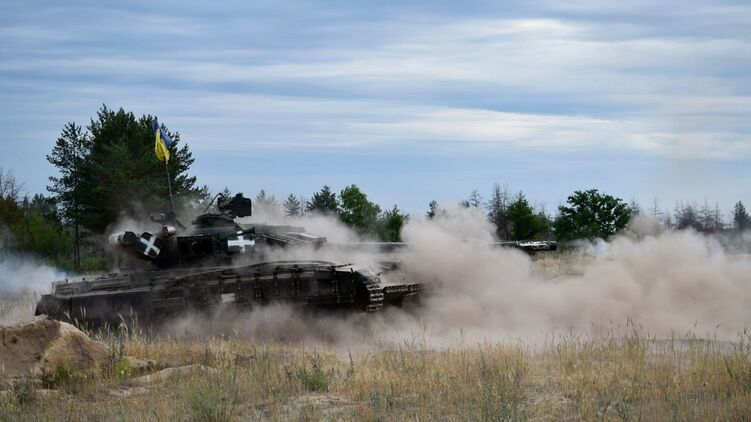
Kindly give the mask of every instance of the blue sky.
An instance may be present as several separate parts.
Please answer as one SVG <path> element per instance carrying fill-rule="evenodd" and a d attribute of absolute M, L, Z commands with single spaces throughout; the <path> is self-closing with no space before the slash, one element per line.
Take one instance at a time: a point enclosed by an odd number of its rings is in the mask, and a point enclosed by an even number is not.
<path fill-rule="evenodd" d="M 201 184 L 254 194 L 262 187 L 282 198 L 289 193 L 308 196 L 326 183 L 338 190 L 354 182 L 384 207 L 396 204 L 410 212 L 423 212 L 430 200 L 463 199 L 475 187 L 486 195 L 495 181 L 526 192 L 531 200 L 552 210 L 575 189 L 597 188 L 648 207 L 655 196 L 666 209 L 679 200 L 716 201 L 727 211 L 739 199 L 751 206 L 751 6 L 748 2 L 684 1 L 644 2 L 548 1 L 534 2 L 293 2 L 18 2 L 5 0 L 0 9 L 0 167 L 13 170 L 28 192 L 42 192 L 53 169 L 45 159 L 65 122 L 87 123 L 102 103 L 142 114 L 154 114 L 190 145 L 196 159 L 193 169 Z"/>

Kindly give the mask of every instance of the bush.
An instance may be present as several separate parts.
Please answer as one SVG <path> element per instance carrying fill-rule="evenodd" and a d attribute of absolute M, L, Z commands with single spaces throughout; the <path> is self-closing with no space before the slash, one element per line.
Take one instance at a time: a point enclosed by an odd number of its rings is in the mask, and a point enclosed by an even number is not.
<path fill-rule="evenodd" d="M 322 367 L 322 359 L 319 353 L 315 353 L 308 356 L 309 362 L 310 360 L 311 370 L 304 366 L 297 370 L 297 376 L 307 391 L 316 392 L 323 392 L 328 391 L 328 388 L 330 379 L 333 375 L 333 373 L 324 371 Z"/>
<path fill-rule="evenodd" d="M 209 375 L 194 389 L 188 395 L 188 406 L 192 420 L 217 422 L 222 421 L 228 421 L 232 419 L 239 396 L 235 378 L 236 373 L 233 369 L 231 378 L 221 374 L 213 374 Z"/>

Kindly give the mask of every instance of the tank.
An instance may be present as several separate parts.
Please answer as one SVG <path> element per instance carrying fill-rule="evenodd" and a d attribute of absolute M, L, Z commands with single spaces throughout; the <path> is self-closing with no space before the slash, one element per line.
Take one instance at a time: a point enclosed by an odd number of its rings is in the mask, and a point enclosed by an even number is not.
<path fill-rule="evenodd" d="M 230 306 L 246 310 L 272 303 L 300 304 L 320 308 L 351 309 L 371 313 L 380 311 L 385 305 L 402 303 L 406 300 L 415 300 L 424 289 L 423 283 L 409 282 L 396 261 L 379 261 L 375 267 L 359 268 L 350 263 L 315 260 L 268 260 L 272 250 L 306 247 L 314 251 L 328 243 L 325 237 L 307 233 L 302 227 L 238 223 L 237 218 L 251 216 L 252 202 L 240 193 L 231 198 L 220 195 L 216 196 L 218 212 L 199 215 L 188 227 L 183 226 L 172 212 L 152 220 L 160 226 L 157 231 L 139 233 L 127 231 L 110 235 L 109 241 L 119 253 L 146 264 L 147 268 L 52 283 L 52 293 L 42 295 L 34 312 L 65 321 L 92 323 L 116 323 L 126 318 L 136 318 L 141 321 L 158 321 L 188 311 L 210 311 L 220 306 Z"/>

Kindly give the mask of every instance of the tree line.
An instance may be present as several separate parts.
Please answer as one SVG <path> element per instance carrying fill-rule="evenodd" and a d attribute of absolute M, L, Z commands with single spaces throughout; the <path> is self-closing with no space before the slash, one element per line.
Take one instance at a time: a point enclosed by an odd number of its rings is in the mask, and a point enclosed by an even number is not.
<path fill-rule="evenodd" d="M 366 194 L 355 184 L 344 187 L 337 195 L 328 185 L 324 185 L 320 191 L 314 193 L 309 201 L 290 193 L 281 204 L 273 195 L 268 195 L 263 188 L 255 198 L 255 206 L 268 210 L 284 212 L 287 216 L 299 217 L 310 213 L 338 218 L 342 222 L 360 235 L 388 242 L 396 242 L 401 241 L 400 233 L 409 216 L 403 212 L 395 205 L 391 208 L 382 209 L 381 206 L 369 200 Z"/>
<path fill-rule="evenodd" d="M 57 174 L 49 178 L 48 194 L 22 195 L 23 189 L 10 171 L 0 169 L 0 248 L 34 253 L 65 269 L 92 270 L 103 269 L 109 265 L 98 241 L 114 222 L 123 217 L 142 220 L 144 216 L 171 208 L 168 185 L 174 197 L 177 214 L 196 215 L 212 197 L 207 186 L 198 186 L 196 177 L 188 173 L 194 160 L 188 146 L 181 141 L 180 134 L 161 127 L 174 141 L 169 148 L 171 159 L 165 163 L 157 160 L 154 155 L 153 115 L 137 116 L 122 109 L 114 110 L 103 105 L 85 127 L 72 122 L 65 124 L 47 159 L 57 169 Z M 522 191 L 511 193 L 506 185 L 494 184 L 486 199 L 475 189 L 461 202 L 461 206 L 482 211 L 492 225 L 499 240 L 561 240 L 606 238 L 623 229 L 634 215 L 649 214 L 663 221 L 666 226 L 678 229 L 691 228 L 704 233 L 716 233 L 730 230 L 741 231 L 751 228 L 751 220 L 742 202 L 736 203 L 730 220 L 726 222 L 718 206 L 677 203 L 672 213 L 660 210 L 656 202 L 646 210 L 634 201 L 628 204 L 621 199 L 593 189 L 573 192 L 557 210 L 556 216 L 548 214 L 543 206 L 533 206 Z M 276 209 L 290 216 L 301 216 L 313 213 L 337 218 L 362 236 L 384 241 L 399 241 L 401 230 L 410 217 L 396 205 L 384 208 L 369 199 L 366 193 L 353 183 L 336 192 L 326 185 L 306 199 L 291 194 L 280 201 L 262 189 L 255 198 L 255 207 Z M 438 218 L 445 213 L 436 201 L 431 201 L 424 216 L 428 219 Z"/>

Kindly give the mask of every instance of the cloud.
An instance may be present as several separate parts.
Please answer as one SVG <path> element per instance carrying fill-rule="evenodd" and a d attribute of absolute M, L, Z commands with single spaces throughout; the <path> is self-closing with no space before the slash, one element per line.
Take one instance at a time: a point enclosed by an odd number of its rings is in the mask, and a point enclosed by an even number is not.
<path fill-rule="evenodd" d="M 117 6 L 5 3 L 0 9 L 0 128 L 4 133 L 23 134 L 24 143 L 11 135 L 0 142 L 12 156 L 28 156 L 28 148 L 48 149 L 67 120 L 85 124 L 101 103 L 128 108 L 139 114 L 154 113 L 189 140 L 192 150 L 246 154 L 249 148 L 273 150 L 353 150 L 384 151 L 398 148 L 452 154 L 469 149 L 485 150 L 572 151 L 643 154 L 656 159 L 751 160 L 751 60 L 751 7 L 741 2 L 639 3 L 605 5 L 592 1 L 550 2 L 540 4 L 479 2 L 460 7 L 436 4 L 347 6 L 308 2 L 294 8 L 273 3 L 234 3 L 220 10 L 204 2 L 176 8 L 168 3 L 136 3 Z M 0 166 L 13 167 L 12 158 L 0 158 Z"/>

